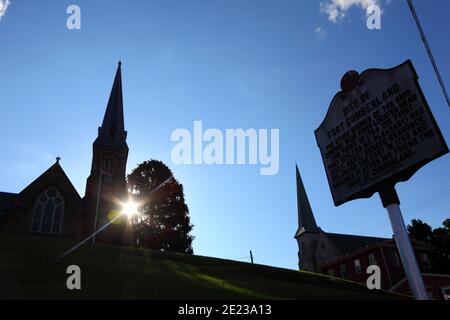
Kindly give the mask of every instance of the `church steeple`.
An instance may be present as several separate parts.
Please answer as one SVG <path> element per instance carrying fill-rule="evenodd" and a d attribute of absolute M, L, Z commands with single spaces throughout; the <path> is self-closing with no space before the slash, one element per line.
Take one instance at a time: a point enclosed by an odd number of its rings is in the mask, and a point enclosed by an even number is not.
<path fill-rule="evenodd" d="M 304 233 L 315 233 L 320 230 L 316 223 L 305 188 L 299 172 L 298 166 L 296 164 L 296 172 L 297 194 L 298 216 L 298 220 L 299 228 L 297 232 L 295 237 L 297 237 Z"/>
<path fill-rule="evenodd" d="M 109 221 L 109 214 L 120 210 L 119 202 L 127 200 L 128 191 L 126 185 L 126 166 L 128 154 L 128 147 L 126 142 L 127 134 L 124 125 L 124 120 L 122 90 L 121 61 L 119 62 L 102 124 L 98 129 L 98 135 L 93 144 L 93 153 L 91 171 L 86 183 L 86 192 L 85 196 L 86 208 L 86 221 L 85 226 L 86 234 L 90 234 Z M 117 241 L 121 241 L 119 226 L 109 228 L 100 235 L 98 240 L 110 243 Z M 112 229 L 119 229 L 115 231 Z"/>
<path fill-rule="evenodd" d="M 101 127 L 98 130 L 98 136 L 94 143 L 95 145 L 109 146 L 123 148 L 123 147 L 127 148 L 126 141 L 127 133 L 124 127 L 123 101 L 122 92 L 121 61 L 119 61 L 114 81 Z"/>

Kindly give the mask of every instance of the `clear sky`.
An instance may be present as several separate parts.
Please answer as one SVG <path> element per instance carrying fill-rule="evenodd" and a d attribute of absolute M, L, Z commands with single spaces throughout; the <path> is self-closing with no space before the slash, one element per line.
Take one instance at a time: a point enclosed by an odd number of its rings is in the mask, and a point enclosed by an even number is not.
<path fill-rule="evenodd" d="M 12 0 L 0 19 L 0 191 L 19 192 L 51 165 L 57 155 L 62 157 L 61 164 L 80 194 L 84 196 L 85 183 L 90 171 L 92 147 L 105 110 L 118 60 L 122 59 L 125 120 L 130 150 L 127 173 L 141 162 L 152 158 L 164 161 L 184 186 L 194 228 L 194 250 L 196 254 L 234 259 L 244 258 L 252 249 L 257 263 L 296 269 L 298 247 L 293 237 L 297 227 L 295 161 L 299 165 L 317 222 L 324 231 L 390 237 L 392 233 L 387 215 L 378 198 L 354 201 L 338 208 L 334 207 L 314 132 L 321 122 L 345 72 L 350 69 L 361 71 L 370 67 L 389 68 L 411 58 L 419 74 L 422 87 L 446 140 L 450 142 L 450 110 L 447 106 L 405 0 L 379 1 L 383 8 L 382 29 L 371 31 L 366 28 L 365 13 L 360 4 L 372 1 L 341 1 L 357 3 L 349 8 L 336 7 L 338 18 L 333 22 L 331 0 L 316 1 L 310 0 L 196 0 L 124 1 L 88 0 L 28 1 Z M 258 166 L 178 166 L 171 162 L 171 133 L 178 128 L 193 130 L 193 120 L 202 120 L 205 128 L 280 129 L 280 170 L 276 176 L 260 176 Z M 419 218 L 437 228 L 449 216 L 450 194 L 450 156 L 446 155 L 426 166 L 409 181 L 398 185 L 405 219 Z M 415 1 L 417 9 L 446 83 L 450 83 L 450 69 L 448 33 L 450 29 L 450 2 L 446 0 Z M 81 30 L 68 30 L 66 9 L 71 3 L 81 7 Z"/>

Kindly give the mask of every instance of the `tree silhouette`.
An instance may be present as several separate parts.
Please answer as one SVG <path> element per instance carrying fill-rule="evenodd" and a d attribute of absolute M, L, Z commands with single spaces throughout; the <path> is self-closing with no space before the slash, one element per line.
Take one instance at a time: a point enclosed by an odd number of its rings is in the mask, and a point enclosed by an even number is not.
<path fill-rule="evenodd" d="M 439 262 L 442 268 L 443 273 L 450 274 L 450 219 L 446 219 L 443 223 L 443 227 L 434 229 L 433 232 L 433 239 L 432 243 L 437 249 L 437 253 Z"/>
<path fill-rule="evenodd" d="M 129 190 L 133 198 L 139 205 L 139 214 L 133 217 L 133 243 L 135 246 L 167 251 L 173 251 L 193 254 L 192 243 L 194 237 L 190 235 L 193 226 L 190 222 L 189 211 L 184 198 L 183 187 L 173 176 L 172 172 L 163 162 L 155 160 L 150 160 L 142 163 L 128 175 L 128 184 Z"/>
<path fill-rule="evenodd" d="M 442 273 L 450 274 L 450 219 L 446 219 L 443 223 L 443 227 L 437 228 L 433 230 L 430 225 L 419 220 L 413 219 L 410 225 L 407 226 L 408 233 L 415 239 L 421 241 L 431 244 L 436 250 L 436 258 L 440 267 Z"/>
<path fill-rule="evenodd" d="M 433 231 L 431 226 L 426 223 L 422 222 L 419 218 L 419 220 L 413 219 L 411 222 L 411 224 L 407 226 L 407 230 L 411 237 L 412 237 L 417 240 L 424 242 L 431 242 L 433 238 Z"/>

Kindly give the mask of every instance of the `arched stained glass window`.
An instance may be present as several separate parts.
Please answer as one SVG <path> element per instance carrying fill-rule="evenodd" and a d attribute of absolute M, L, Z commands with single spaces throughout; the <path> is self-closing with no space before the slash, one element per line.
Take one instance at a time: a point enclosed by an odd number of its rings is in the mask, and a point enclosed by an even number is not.
<path fill-rule="evenodd" d="M 60 192 L 55 188 L 51 187 L 40 194 L 37 198 L 34 209 L 33 216 L 31 231 L 33 232 L 52 233 L 60 233 L 62 222 L 62 218 L 64 210 L 64 201 L 62 196 Z"/>

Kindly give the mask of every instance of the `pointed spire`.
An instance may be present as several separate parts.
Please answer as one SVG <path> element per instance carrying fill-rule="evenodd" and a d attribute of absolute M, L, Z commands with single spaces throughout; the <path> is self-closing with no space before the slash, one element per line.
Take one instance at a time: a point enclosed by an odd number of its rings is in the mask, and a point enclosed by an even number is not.
<path fill-rule="evenodd" d="M 296 173 L 297 193 L 298 215 L 298 220 L 299 228 L 297 232 L 295 238 L 302 234 L 306 232 L 317 232 L 320 230 L 316 223 L 309 201 L 306 192 L 304 185 L 301 178 L 299 170 L 296 164 Z"/>
<path fill-rule="evenodd" d="M 117 146 L 119 147 L 126 146 L 126 132 L 124 128 L 123 102 L 122 93 L 121 61 L 119 61 L 113 85 L 103 120 L 102 125 L 99 129 L 98 136 L 94 144 L 110 146 Z"/>

